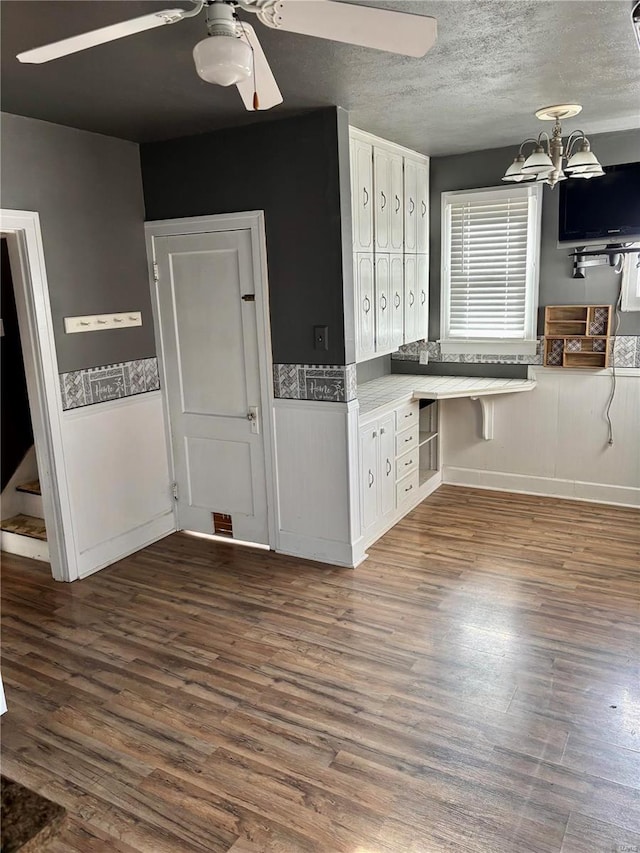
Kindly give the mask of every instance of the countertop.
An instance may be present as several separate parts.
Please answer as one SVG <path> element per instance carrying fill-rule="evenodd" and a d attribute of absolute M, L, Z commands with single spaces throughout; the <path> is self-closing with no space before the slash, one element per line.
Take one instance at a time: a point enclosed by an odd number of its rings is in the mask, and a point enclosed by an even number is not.
<path fill-rule="evenodd" d="M 397 404 L 414 399 L 448 399 L 464 397 L 475 397 L 529 391 L 536 387 L 536 381 L 526 379 L 509 379 L 474 377 L 401 374 L 392 374 L 358 385 L 358 398 L 361 415 L 370 413 L 380 408 L 393 404 Z"/>

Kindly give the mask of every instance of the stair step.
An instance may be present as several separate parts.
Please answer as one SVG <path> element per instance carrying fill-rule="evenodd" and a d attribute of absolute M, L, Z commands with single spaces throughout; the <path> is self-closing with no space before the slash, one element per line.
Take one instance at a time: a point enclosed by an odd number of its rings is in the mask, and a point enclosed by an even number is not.
<path fill-rule="evenodd" d="M 7 532 L 29 537 L 43 541 L 47 541 L 47 536 L 45 524 L 43 519 L 21 514 L 19 514 L 1 522 L 0 529 Z"/>
<path fill-rule="evenodd" d="M 38 479 L 15 486 L 16 487 L 16 491 L 23 492 L 30 494 L 41 495 L 40 483 Z"/>

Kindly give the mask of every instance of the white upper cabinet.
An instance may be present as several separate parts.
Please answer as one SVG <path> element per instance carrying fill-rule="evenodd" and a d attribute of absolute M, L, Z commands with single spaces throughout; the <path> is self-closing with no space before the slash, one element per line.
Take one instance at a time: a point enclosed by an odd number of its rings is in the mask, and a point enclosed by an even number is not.
<path fill-rule="evenodd" d="M 374 193 L 375 197 L 374 217 L 375 251 L 388 252 L 390 248 L 392 200 L 391 193 L 391 159 L 388 152 L 373 146 Z"/>
<path fill-rule="evenodd" d="M 389 156 L 390 162 L 390 219 L 391 223 L 390 238 L 390 252 L 401 252 L 404 247 L 404 179 L 403 156 L 392 152 Z"/>
<path fill-rule="evenodd" d="M 352 143 L 352 181 L 353 251 L 358 252 L 374 251 L 373 237 L 374 206 L 373 189 L 373 180 L 372 145 L 359 139 L 354 139 Z"/>
<path fill-rule="evenodd" d="M 375 347 L 377 352 L 388 352 L 391 344 L 392 310 L 392 301 L 390 295 L 390 259 L 388 254 L 375 254 L 375 286 L 376 308 L 376 334 Z"/>
<path fill-rule="evenodd" d="M 404 221 L 404 248 L 406 253 L 415 253 L 417 250 L 417 224 L 418 218 L 417 207 L 417 163 L 405 157 L 404 168 L 404 208 L 405 212 Z"/>
<path fill-rule="evenodd" d="M 429 157 L 353 128 L 350 132 L 350 150 L 355 283 L 356 359 L 362 361 L 378 355 L 394 352 L 400 345 L 427 337 L 428 311 L 429 172 Z"/>
<path fill-rule="evenodd" d="M 416 247 L 417 254 L 427 254 L 429 251 L 429 172 L 428 165 L 423 163 L 416 164 L 416 202 L 417 206 L 416 213 L 417 218 L 416 223 L 417 230 Z"/>
<path fill-rule="evenodd" d="M 375 340 L 375 310 L 373 253 L 359 253 L 354 256 L 354 272 L 356 296 L 356 360 L 362 360 L 372 357 L 376 353 Z"/>

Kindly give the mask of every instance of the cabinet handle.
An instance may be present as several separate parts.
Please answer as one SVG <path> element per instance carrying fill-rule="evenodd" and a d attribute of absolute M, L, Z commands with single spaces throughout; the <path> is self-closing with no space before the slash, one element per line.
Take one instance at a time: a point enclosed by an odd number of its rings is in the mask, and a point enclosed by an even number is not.
<path fill-rule="evenodd" d="M 413 436 L 411 436 L 409 437 L 404 439 L 404 443 L 409 443 L 413 440 Z"/>
<path fill-rule="evenodd" d="M 404 491 L 407 492 L 413 489 L 413 485 L 409 485 L 411 486 L 405 488 Z"/>
<path fill-rule="evenodd" d="M 366 188 L 367 187 L 363 187 L 363 207 L 367 207 L 369 200 L 369 194 Z"/>
<path fill-rule="evenodd" d="M 426 215 L 427 210 L 426 205 L 424 201 L 421 202 L 422 212 L 422 217 L 424 218 Z"/>
<path fill-rule="evenodd" d="M 396 203 L 395 214 L 399 213 L 401 204 L 401 202 L 399 197 L 396 193 L 395 198 Z"/>
<path fill-rule="evenodd" d="M 385 429 L 383 428 L 380 429 L 380 434 L 383 435 L 385 434 Z"/>
<path fill-rule="evenodd" d="M 387 476 L 390 475 L 392 468 L 392 466 L 390 461 L 387 457 L 386 463 L 387 465 Z"/>
<path fill-rule="evenodd" d="M 372 438 L 376 438 L 377 436 L 377 431 L 373 431 L 372 436 Z"/>
<path fill-rule="evenodd" d="M 421 305 L 424 305 L 426 301 L 426 294 L 425 290 L 422 290 L 421 293 Z"/>
<path fill-rule="evenodd" d="M 370 468 L 369 471 L 369 487 L 370 489 L 373 485 L 374 481 L 374 477 L 373 473 Z"/>
<path fill-rule="evenodd" d="M 381 307 L 382 311 L 386 310 L 387 305 L 387 301 L 386 297 L 383 293 L 381 296 Z"/>
<path fill-rule="evenodd" d="M 401 298 L 398 292 L 396 292 L 395 297 L 394 303 L 396 308 L 400 307 L 401 302 Z"/>
<path fill-rule="evenodd" d="M 409 413 L 404 415 L 404 417 L 405 419 L 413 417 L 413 412 L 411 412 Z"/>
<path fill-rule="evenodd" d="M 386 206 L 387 202 L 386 196 L 384 192 L 382 190 L 381 192 L 381 210 L 384 210 Z"/>
<path fill-rule="evenodd" d="M 415 203 L 413 199 L 409 197 L 409 214 L 411 215 L 414 213 L 415 209 Z"/>
<path fill-rule="evenodd" d="M 404 462 L 404 467 L 407 467 L 413 464 L 413 460 L 412 459 L 405 463 Z"/>
<path fill-rule="evenodd" d="M 369 313 L 371 306 L 370 299 L 366 296 L 365 295 L 363 302 L 364 312 L 365 314 Z"/>
<path fill-rule="evenodd" d="M 409 296 L 410 297 L 409 302 L 410 307 L 414 305 L 415 299 L 415 297 L 413 291 L 410 291 Z"/>

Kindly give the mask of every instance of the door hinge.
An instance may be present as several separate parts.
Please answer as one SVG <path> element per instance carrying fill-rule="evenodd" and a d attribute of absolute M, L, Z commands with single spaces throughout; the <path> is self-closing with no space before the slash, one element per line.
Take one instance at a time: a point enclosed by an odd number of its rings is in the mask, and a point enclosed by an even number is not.
<path fill-rule="evenodd" d="M 242 295 L 242 300 L 246 302 L 255 302 L 255 294 L 246 294 Z"/>
<path fill-rule="evenodd" d="M 177 502 L 179 498 L 178 493 L 178 485 L 176 481 L 171 484 L 171 488 L 173 500 Z"/>
<path fill-rule="evenodd" d="M 159 274 L 158 265 L 156 261 L 154 261 L 152 265 L 153 269 L 153 275 L 155 283 L 159 282 Z"/>

